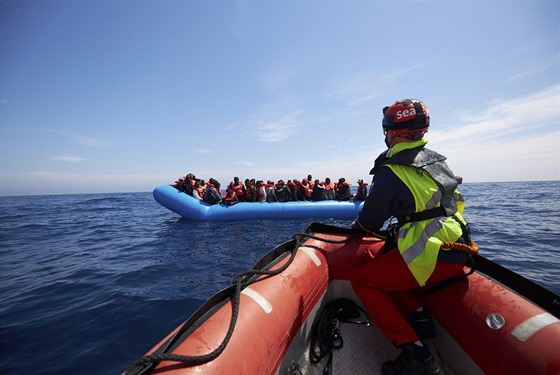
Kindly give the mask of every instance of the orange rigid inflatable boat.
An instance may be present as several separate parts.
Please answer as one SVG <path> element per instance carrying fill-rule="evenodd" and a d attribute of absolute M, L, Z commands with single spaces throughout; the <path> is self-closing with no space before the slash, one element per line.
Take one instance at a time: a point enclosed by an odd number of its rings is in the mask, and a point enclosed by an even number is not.
<path fill-rule="evenodd" d="M 348 280 L 362 262 L 378 253 L 383 243 L 380 238 L 364 236 L 348 229 L 313 223 L 301 234 L 295 235 L 293 239 L 274 248 L 256 263 L 253 269 L 237 275 L 233 285 L 215 294 L 192 315 L 144 356 L 130 366 L 125 374 L 277 374 L 281 375 L 304 374 L 323 374 L 324 370 L 331 374 L 379 374 L 382 363 L 394 359 L 399 353 L 373 324 L 363 324 L 367 317 Z M 423 299 L 433 318 L 436 328 L 436 338 L 425 340 L 441 367 L 440 374 L 560 374 L 560 297 L 544 288 L 476 254 L 474 273 L 449 285 L 432 291 L 423 291 Z M 335 324 L 336 335 L 322 335 L 320 330 L 330 302 L 352 300 L 357 308 L 350 319 L 339 314 Z M 323 336 L 336 337 L 330 344 Z M 338 314 L 348 307 L 338 307 Z"/>

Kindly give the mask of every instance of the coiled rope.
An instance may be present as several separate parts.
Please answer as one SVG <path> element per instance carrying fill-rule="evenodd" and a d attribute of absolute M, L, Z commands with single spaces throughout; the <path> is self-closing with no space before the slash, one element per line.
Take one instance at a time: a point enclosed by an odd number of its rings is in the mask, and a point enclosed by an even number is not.
<path fill-rule="evenodd" d="M 479 252 L 479 248 L 477 244 L 473 241 L 471 239 L 471 245 L 463 244 L 465 243 L 451 242 L 443 242 L 440 247 L 440 249 L 447 250 L 457 250 L 465 252 L 469 254 L 478 254 Z"/>
<path fill-rule="evenodd" d="M 233 277 L 233 285 L 235 285 L 235 294 L 230 298 L 232 302 L 232 316 L 228 330 L 221 344 L 214 350 L 210 353 L 198 356 L 191 356 L 179 355 L 171 353 L 155 353 L 144 356 L 132 363 L 125 373 L 127 375 L 138 375 L 150 373 L 160 362 L 169 361 L 180 362 L 188 366 L 200 365 L 211 361 L 218 357 L 227 346 L 233 334 L 239 314 L 240 296 L 242 289 L 252 283 L 243 281 L 249 276 L 262 275 L 273 276 L 279 274 L 288 268 L 294 260 L 298 250 L 304 239 L 308 238 L 330 243 L 339 244 L 348 242 L 355 238 L 364 235 L 358 233 L 347 237 L 341 240 L 333 240 L 320 237 L 305 233 L 301 233 L 293 235 L 294 246 L 289 249 L 290 257 L 286 263 L 281 267 L 277 269 L 268 271 L 251 269 L 237 274 Z"/>
<path fill-rule="evenodd" d="M 333 350 L 342 348 L 344 343 L 340 328 L 340 323 L 349 323 L 365 325 L 370 325 L 370 320 L 369 315 L 364 309 L 348 299 L 343 298 L 329 302 L 315 320 L 312 326 L 310 334 L 310 340 L 309 359 L 312 364 L 319 364 L 325 356 L 329 356 L 323 370 L 323 375 L 329 375 L 333 356 Z M 361 317 L 366 318 L 362 320 L 357 320 Z"/>

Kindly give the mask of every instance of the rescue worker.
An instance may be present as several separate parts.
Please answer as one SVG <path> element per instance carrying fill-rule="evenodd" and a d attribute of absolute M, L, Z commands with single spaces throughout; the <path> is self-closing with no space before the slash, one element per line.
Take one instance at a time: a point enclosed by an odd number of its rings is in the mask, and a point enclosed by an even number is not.
<path fill-rule="evenodd" d="M 369 194 L 360 213 L 351 226 L 356 229 L 374 233 L 380 230 L 386 220 L 392 217 L 398 219 L 393 236 L 389 235 L 381 252 L 358 270 L 351 280 L 353 289 L 364 305 L 373 321 L 390 341 L 403 350 L 396 359 L 382 364 L 382 374 L 435 374 L 440 370 L 429 350 L 420 339 L 434 337 L 435 331 L 430 316 L 413 290 L 425 286 L 429 286 L 464 274 L 463 268 L 467 261 L 467 253 L 462 251 L 440 249 L 443 242 L 453 243 L 460 242 L 471 245 L 467 224 L 462 215 L 464 203 L 457 189 L 457 181 L 445 161 L 445 157 L 425 147 L 428 141 L 423 138 L 429 127 L 429 113 L 425 103 L 414 99 L 398 100 L 384 109 L 382 125 L 388 149 L 377 158 L 370 174 L 374 175 Z"/>

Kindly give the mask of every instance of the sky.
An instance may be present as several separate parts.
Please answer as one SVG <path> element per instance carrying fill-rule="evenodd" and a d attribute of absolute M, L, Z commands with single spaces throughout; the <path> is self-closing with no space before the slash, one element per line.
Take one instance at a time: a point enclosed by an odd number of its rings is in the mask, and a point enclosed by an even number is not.
<path fill-rule="evenodd" d="M 385 150 L 381 125 L 383 107 L 400 99 L 415 98 L 426 102 L 431 118 L 428 147 L 446 156 L 449 167 L 467 183 L 551 180 L 560 180 L 560 1 L 265 1 L 128 1 L 0 0 L 0 196 L 128 192 L 147 192 L 189 173 L 205 179 L 213 177 L 225 185 L 235 177 L 268 180 L 314 178 L 336 180 L 342 176 L 355 185 L 357 179 L 372 180 L 368 173 L 376 156 Z"/>

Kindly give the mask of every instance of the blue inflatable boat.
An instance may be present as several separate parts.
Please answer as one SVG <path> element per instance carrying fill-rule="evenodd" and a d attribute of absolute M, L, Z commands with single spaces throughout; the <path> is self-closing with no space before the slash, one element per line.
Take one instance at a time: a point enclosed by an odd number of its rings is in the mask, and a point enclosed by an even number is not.
<path fill-rule="evenodd" d="M 169 185 L 163 185 L 155 188 L 153 192 L 154 199 L 164 207 L 190 220 L 225 220 L 265 219 L 284 218 L 319 218 L 354 219 L 362 209 L 363 202 L 329 200 L 316 202 L 308 201 L 263 203 L 257 202 L 249 203 L 243 202 L 230 206 L 220 204 L 210 205 L 194 198 Z"/>

